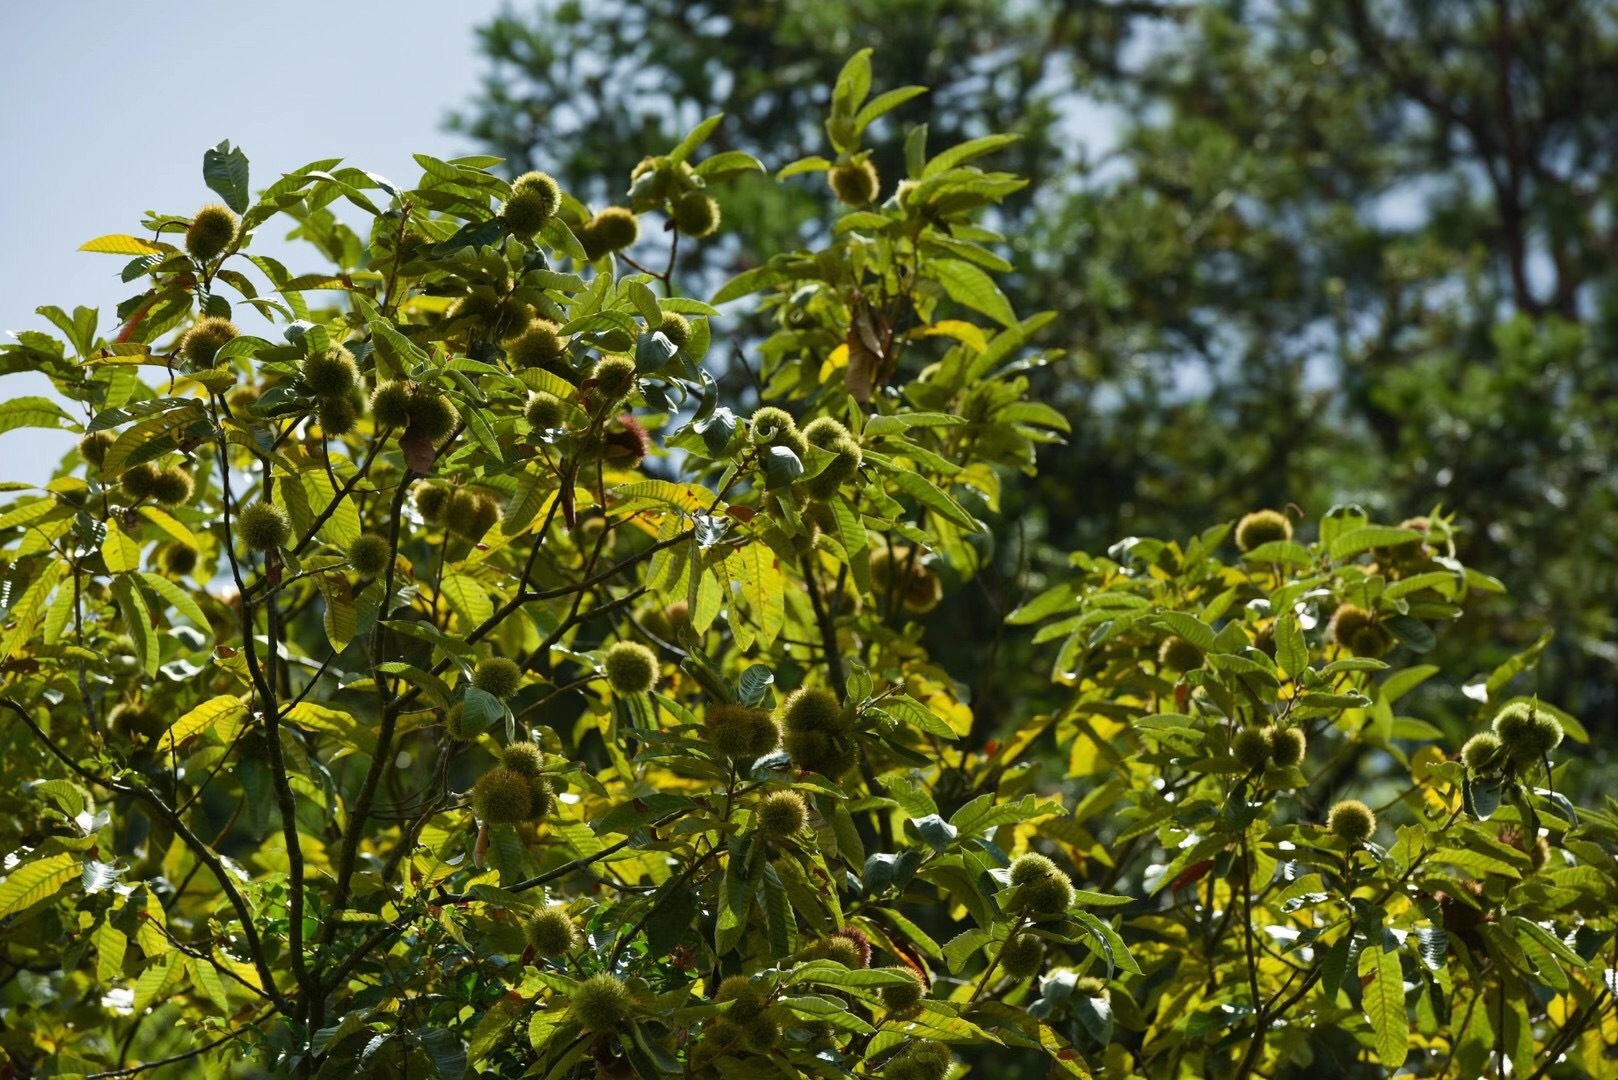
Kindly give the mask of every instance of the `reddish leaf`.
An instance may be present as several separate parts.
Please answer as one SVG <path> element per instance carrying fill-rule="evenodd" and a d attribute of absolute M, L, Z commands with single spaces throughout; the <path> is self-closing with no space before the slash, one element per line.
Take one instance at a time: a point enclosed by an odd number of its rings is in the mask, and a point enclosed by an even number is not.
<path fill-rule="evenodd" d="M 1204 860 L 1190 866 L 1177 877 L 1171 887 L 1171 891 L 1176 891 L 1190 886 L 1208 874 L 1214 865 L 1213 860 Z"/>
<path fill-rule="evenodd" d="M 414 472 L 422 474 L 430 473 L 436 459 L 436 452 L 430 439 L 412 424 L 401 436 L 399 441 L 409 468 Z"/>

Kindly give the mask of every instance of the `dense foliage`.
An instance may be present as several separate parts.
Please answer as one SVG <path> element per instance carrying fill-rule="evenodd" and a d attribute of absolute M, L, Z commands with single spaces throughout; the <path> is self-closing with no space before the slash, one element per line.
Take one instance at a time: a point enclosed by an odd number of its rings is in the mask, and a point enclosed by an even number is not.
<path fill-rule="evenodd" d="M 1053 704 L 1004 728 L 979 670 L 941 666 L 930 649 L 1001 639 L 998 627 L 941 621 L 947 598 L 975 588 L 997 555 L 987 523 L 1071 424 L 1029 391 L 1049 313 L 1020 317 L 1002 289 L 1004 238 L 981 222 L 1026 182 L 989 164 L 1010 142 L 993 133 L 939 148 L 917 127 L 902 140 L 902 180 L 870 165 L 867 128 L 920 90 L 873 91 L 869 53 L 857 53 L 834 80 L 823 155 L 784 164 L 773 183 L 826 186 L 843 204 L 819 249 L 784 252 L 689 296 L 678 252 L 735 237 L 712 193 L 764 171 L 748 152 L 709 149 L 719 116 L 635 162 L 622 206 L 587 205 L 540 172 L 501 180 L 495 158 L 429 159 L 414 188 L 328 159 L 251 192 L 246 155 L 223 143 L 203 159 L 218 204 L 85 245 L 131 258 L 123 277 L 142 284 L 105 337 L 92 310 L 40 309 L 62 336 L 25 332 L 0 365 L 44 371 L 79 417 L 42 398 L 0 405 L 6 424 L 82 427 L 84 439 L 44 491 L 15 486 L 0 514 L 7 568 L 0 919 L 0 1052 L 15 1076 L 227 1075 L 240 1063 L 274 1076 L 861 1076 L 937 1080 L 949 1075 L 1243 1076 L 1322 1068 L 1341 1074 L 1598 1074 L 1614 1034 L 1614 815 L 1557 794 L 1579 720 L 1521 689 L 1537 649 L 1477 675 L 1465 744 L 1400 704 L 1439 669 L 1414 661 L 1501 583 L 1458 560 L 1453 519 L 1437 512 L 1393 526 L 1348 506 L 1312 518 L 1263 509 L 1176 541 L 1133 538 L 1070 563 L 1011 616 L 1011 633 L 1044 647 Z M 282 217 L 330 263 L 298 274 L 250 247 Z M 709 373 L 719 364 L 749 377 L 757 407 L 741 410 Z M 762 334 L 729 338 L 719 306 L 747 303 Z M 352 230 L 331 209 L 341 198 L 367 223 Z"/>
<path fill-rule="evenodd" d="M 1025 136 L 1002 160 L 1032 183 L 994 211 L 1016 254 L 1002 286 L 1018 311 L 1060 311 L 1034 343 L 1066 357 L 1030 374 L 1035 394 L 1068 417 L 1074 434 L 1048 451 L 1040 480 L 1010 487 L 983 586 L 945 599 L 948 618 L 995 622 L 1021 602 L 1024 573 L 1055 574 L 1070 548 L 1098 549 L 1127 534 L 1176 535 L 1258 505 L 1296 504 L 1315 517 L 1337 503 L 1357 503 L 1393 522 L 1443 506 L 1457 515 L 1456 550 L 1470 564 L 1517 585 L 1512 602 L 1485 602 L 1436 647 L 1446 671 L 1421 691 L 1458 732 L 1470 703 L 1447 673 L 1482 657 L 1497 663 L 1548 633 L 1543 693 L 1601 731 L 1618 730 L 1618 621 L 1618 418 L 1614 154 L 1618 152 L 1618 18 L 1606 0 L 1200 0 L 1192 3 L 939 0 L 619 0 L 595 5 L 543 0 L 494 18 L 482 33 L 491 64 L 484 94 L 456 120 L 493 152 L 582 186 L 630 168 L 646 131 L 673 139 L 694 117 L 726 111 L 725 143 L 774 163 L 816 151 L 814 122 L 851 43 L 879 42 L 878 63 L 892 80 L 934 87 L 893 114 L 953 141 L 1002 130 Z M 726 212 L 755 243 L 704 248 L 690 263 L 725 271 L 816 234 L 827 192 L 753 182 L 719 193 Z M 1051 704 L 1027 651 L 1007 640 L 992 655 L 1015 660 L 993 674 L 996 728 Z M 986 651 L 965 641 L 939 652 L 953 670 L 982 668 Z M 897 144 L 875 157 L 885 177 L 904 168 Z M 744 372 L 721 384 L 747 394 Z"/>

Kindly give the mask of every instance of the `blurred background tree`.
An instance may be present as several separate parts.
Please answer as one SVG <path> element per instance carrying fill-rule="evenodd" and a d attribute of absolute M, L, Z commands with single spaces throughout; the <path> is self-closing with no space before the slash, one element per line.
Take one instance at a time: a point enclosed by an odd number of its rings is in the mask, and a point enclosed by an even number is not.
<path fill-rule="evenodd" d="M 725 139 L 777 169 L 812 147 L 828 84 L 851 50 L 873 44 L 884 83 L 933 86 L 883 122 L 928 126 L 934 150 L 991 130 L 1017 130 L 1024 139 L 996 164 L 1034 179 L 998 219 L 1021 257 L 1007 288 L 1018 310 L 1061 313 L 1043 333 L 1051 362 L 1033 373 L 1039 393 L 1074 422 L 1071 439 L 1048 454 L 1038 479 L 1007 483 L 995 548 L 972 589 L 928 617 L 939 625 L 995 626 L 1077 548 L 1098 549 L 1132 534 L 1183 537 L 1258 504 L 1296 505 L 1315 517 L 1335 503 L 1357 502 L 1385 520 L 1423 515 L 1437 507 L 1457 518 L 1462 561 L 1506 581 L 1515 596 L 1465 621 L 1432 658 L 1449 673 L 1482 672 L 1555 631 L 1529 691 L 1571 710 L 1596 731 L 1618 730 L 1618 460 L 1618 287 L 1618 10 L 1604 0 L 1227 0 L 1205 3 L 931 0 L 741 0 L 731 3 L 618 0 L 603 4 L 551 3 L 502 15 L 480 31 L 490 67 L 482 96 L 451 121 L 520 171 L 544 167 L 598 202 L 624 201 L 624 191 L 590 190 L 589 179 L 634 168 L 625 147 L 668 143 L 704 114 L 726 111 Z M 978 714 L 989 726 L 1048 704 L 1043 664 L 1020 639 L 955 635 L 934 650 L 947 671 L 979 671 Z M 782 250 L 798 246 L 826 187 L 812 175 L 791 189 L 743 184 L 719 193 L 725 216 Z M 1454 724 L 1470 706 L 1459 680 L 1431 680 L 1416 710 Z M 747 268 L 717 244 L 687 271 L 726 274 Z M 877 157 L 887 198 L 902 163 Z M 751 383 L 738 370 L 725 389 L 745 401 Z"/>

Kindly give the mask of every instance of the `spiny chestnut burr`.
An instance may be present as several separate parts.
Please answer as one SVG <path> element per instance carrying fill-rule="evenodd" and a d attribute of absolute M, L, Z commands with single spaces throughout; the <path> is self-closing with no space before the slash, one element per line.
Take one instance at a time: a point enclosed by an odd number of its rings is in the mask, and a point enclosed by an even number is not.
<path fill-rule="evenodd" d="M 1278 511 L 1266 509 L 1252 512 L 1242 517 L 1236 526 L 1235 535 L 1238 548 L 1244 552 L 1250 551 L 1267 543 L 1279 540 L 1290 540 L 1293 534 L 1293 527 L 1290 519 Z"/>
<path fill-rule="evenodd" d="M 1376 828 L 1376 818 L 1374 812 L 1362 801 L 1349 799 L 1340 801 L 1333 806 L 1328 814 L 1327 829 L 1335 836 L 1351 844 L 1360 844 L 1370 839 Z"/>
<path fill-rule="evenodd" d="M 198 210 L 186 231 L 185 246 L 188 253 L 201 262 L 210 261 L 225 251 L 235 238 L 237 230 L 237 217 L 229 208 L 221 204 L 214 203 L 205 205 Z"/>
<path fill-rule="evenodd" d="M 647 693 L 656 685 L 658 675 L 658 663 L 656 655 L 650 648 L 637 642 L 616 642 L 607 652 L 603 663 L 608 682 L 614 692 L 621 694 Z"/>

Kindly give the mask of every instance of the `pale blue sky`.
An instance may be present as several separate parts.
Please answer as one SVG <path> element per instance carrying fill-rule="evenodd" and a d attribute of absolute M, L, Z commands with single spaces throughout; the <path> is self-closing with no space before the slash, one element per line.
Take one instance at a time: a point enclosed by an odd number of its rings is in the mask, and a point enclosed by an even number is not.
<path fill-rule="evenodd" d="M 145 209 L 188 213 L 215 197 L 201 181 L 203 150 L 228 137 L 250 157 L 254 189 L 316 158 L 343 155 L 351 163 L 406 183 L 416 179 L 415 151 L 446 158 L 474 148 L 442 129 L 445 114 L 472 95 L 484 66 L 476 54 L 474 28 L 502 7 L 500 0 L 281 0 L 272 4 L 107 0 L 27 0 L 0 5 L 0 41 L 7 43 L 0 69 L 0 141 L 8 164 L 0 173 L 0 332 L 53 329 L 33 312 L 41 304 L 98 306 L 103 334 L 114 321 L 116 304 L 137 289 L 118 280 L 122 257 L 76 252 L 80 243 L 105 233 L 135 232 Z M 20 429 L 0 434 L 0 478 L 43 482 L 73 439 L 64 433 Z M 279 242 L 283 230 L 273 224 L 257 233 L 254 250 L 284 258 L 293 270 L 321 268 L 312 248 L 307 255 Z M 0 376 L 0 399 L 50 392 L 42 376 Z"/>

